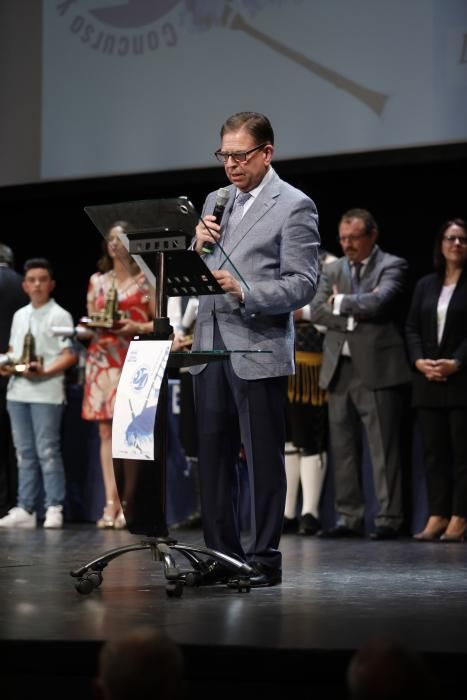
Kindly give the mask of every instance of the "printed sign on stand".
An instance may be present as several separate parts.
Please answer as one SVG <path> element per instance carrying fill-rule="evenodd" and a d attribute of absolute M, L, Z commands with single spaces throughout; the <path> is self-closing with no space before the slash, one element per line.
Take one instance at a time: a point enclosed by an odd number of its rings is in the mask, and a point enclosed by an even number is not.
<path fill-rule="evenodd" d="M 150 340 L 146 341 L 131 341 L 128 351 L 117 390 L 112 429 L 112 458 L 147 460 L 154 460 L 154 426 L 159 394 L 171 347 L 173 341 L 167 340 L 158 341 Z"/>

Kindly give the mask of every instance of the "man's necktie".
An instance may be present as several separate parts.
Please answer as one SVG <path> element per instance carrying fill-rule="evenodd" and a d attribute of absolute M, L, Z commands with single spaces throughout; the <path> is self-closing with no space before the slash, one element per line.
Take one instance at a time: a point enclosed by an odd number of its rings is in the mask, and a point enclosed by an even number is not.
<path fill-rule="evenodd" d="M 251 198 L 251 194 L 241 192 L 236 198 L 229 218 L 227 224 L 221 243 L 225 247 L 230 237 L 237 227 L 243 217 L 244 209 L 244 204 Z"/>
<path fill-rule="evenodd" d="M 353 294 L 358 294 L 360 291 L 360 279 L 361 271 L 363 263 L 361 262 L 356 262 L 352 264 L 351 279 L 351 290 Z"/>

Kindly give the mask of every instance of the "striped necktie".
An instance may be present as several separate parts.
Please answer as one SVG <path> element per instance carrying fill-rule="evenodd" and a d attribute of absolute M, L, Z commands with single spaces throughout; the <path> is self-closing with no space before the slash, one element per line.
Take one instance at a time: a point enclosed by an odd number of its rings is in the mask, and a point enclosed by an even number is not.
<path fill-rule="evenodd" d="M 249 193 L 245 193 L 241 192 L 236 198 L 229 218 L 227 222 L 226 229 L 223 238 L 222 244 L 225 246 L 229 238 L 240 222 L 244 213 L 244 204 L 253 196 Z"/>

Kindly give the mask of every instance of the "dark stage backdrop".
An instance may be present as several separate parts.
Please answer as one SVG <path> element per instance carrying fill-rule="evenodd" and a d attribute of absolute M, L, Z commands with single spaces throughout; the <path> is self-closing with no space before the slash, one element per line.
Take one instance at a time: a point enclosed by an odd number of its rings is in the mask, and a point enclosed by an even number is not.
<path fill-rule="evenodd" d="M 467 199 L 465 193 L 467 165 L 467 146 L 454 145 L 361 155 L 274 162 L 274 166 L 281 176 L 310 195 L 316 202 L 320 216 L 320 228 L 323 245 L 333 253 L 340 254 L 336 238 L 339 216 L 350 207 L 365 207 L 372 211 L 380 225 L 380 243 L 384 249 L 407 258 L 410 264 L 410 286 L 422 275 L 431 270 L 433 238 L 439 226 L 445 219 L 457 216 L 467 218 Z M 44 183 L 0 188 L 0 208 L 2 220 L 0 240 L 10 245 L 16 254 L 16 267 L 20 272 L 26 258 L 41 255 L 49 257 L 54 264 L 57 280 L 56 299 L 71 312 L 76 321 L 84 314 L 87 279 L 95 270 L 96 262 L 101 253 L 100 235 L 84 212 L 85 205 L 138 199 L 187 196 L 200 211 L 207 192 L 226 184 L 223 167 L 208 169 Z"/>

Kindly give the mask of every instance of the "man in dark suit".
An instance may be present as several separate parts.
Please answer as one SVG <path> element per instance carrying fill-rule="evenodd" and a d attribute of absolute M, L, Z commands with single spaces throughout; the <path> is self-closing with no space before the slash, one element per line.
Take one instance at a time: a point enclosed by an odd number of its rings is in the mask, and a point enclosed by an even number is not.
<path fill-rule="evenodd" d="M 203 257 L 225 294 L 200 296 L 192 350 L 226 349 L 247 351 L 231 353 L 229 360 L 192 367 L 197 415 L 202 518 L 205 540 L 208 547 L 248 562 L 254 569 L 251 586 L 270 586 L 281 582 L 281 554 L 278 547 L 282 531 L 286 489 L 284 460 L 286 377 L 294 372 L 294 338 L 293 311 L 310 302 L 316 290 L 319 266 L 318 257 L 319 238 L 316 206 L 308 196 L 280 179 L 271 166 L 274 144 L 274 134 L 269 120 L 262 114 L 247 112 L 231 116 L 221 128 L 221 148 L 216 154 L 231 183 L 224 215 L 219 226 L 212 214 L 216 200 L 216 191 L 208 195 L 202 214 L 204 221 L 197 226 L 195 248 L 201 255 L 206 244 L 220 237 L 223 245 Z M 245 548 L 241 541 L 238 506 L 237 461 L 242 444 L 248 464 L 250 504 L 250 542 Z M 228 578 L 228 573 L 215 563 L 203 582 L 214 583 Z"/>
<path fill-rule="evenodd" d="M 16 310 L 27 304 L 29 300 L 22 287 L 22 277 L 13 269 L 14 259 L 12 250 L 6 245 L 0 243 L 0 353 L 6 353 L 8 348 L 12 318 Z M 0 376 L 0 518 L 16 503 L 17 471 L 15 452 L 12 440 L 9 416 L 6 409 L 6 393 L 8 378 Z"/>
<path fill-rule="evenodd" d="M 319 386 L 328 391 L 331 452 L 333 456 L 337 519 L 337 527 L 321 532 L 321 536 L 342 537 L 363 534 L 364 504 L 360 481 L 361 455 L 361 422 L 365 426 L 373 470 L 374 485 L 379 507 L 375 520 L 376 530 L 370 535 L 375 539 L 390 539 L 396 537 L 402 523 L 401 469 L 400 432 L 403 402 L 401 386 L 411 379 L 403 338 L 397 322 L 407 268 L 407 261 L 382 251 L 377 244 L 378 228 L 373 216 L 365 209 L 352 209 L 343 215 L 339 224 L 339 239 L 344 256 L 326 267 L 322 274 L 318 291 L 311 306 L 311 321 L 327 327 Z"/>

